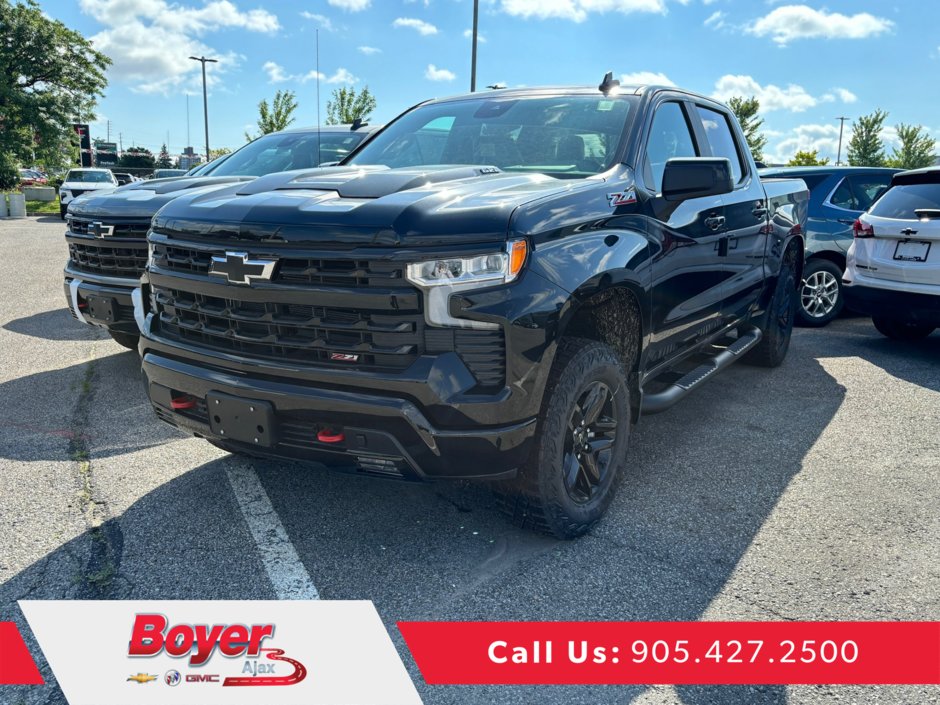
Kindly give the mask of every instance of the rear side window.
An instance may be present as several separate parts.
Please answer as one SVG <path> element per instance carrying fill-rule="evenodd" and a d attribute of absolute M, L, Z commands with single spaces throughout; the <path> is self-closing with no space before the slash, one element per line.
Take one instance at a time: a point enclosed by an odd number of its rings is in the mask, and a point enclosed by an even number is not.
<path fill-rule="evenodd" d="M 646 180 L 658 194 L 661 190 L 662 180 L 666 162 L 671 158 L 699 156 L 696 149 L 686 117 L 680 104 L 675 102 L 666 102 L 659 106 L 653 119 L 648 140 L 644 168 Z"/>
<path fill-rule="evenodd" d="M 727 116 L 719 112 L 697 105 L 696 108 L 705 130 L 708 141 L 712 151 L 712 156 L 730 159 L 734 182 L 739 183 L 743 177 L 743 167 L 741 157 L 729 123 Z"/>
<path fill-rule="evenodd" d="M 940 209 L 940 183 L 924 184 L 899 185 L 889 189 L 881 198 L 876 201 L 870 211 L 871 215 L 884 218 L 905 219 L 913 220 L 917 218 L 915 211 L 921 209 Z"/>
<path fill-rule="evenodd" d="M 878 176 L 857 175 L 847 178 L 850 183 L 858 205 L 858 210 L 868 210 L 874 201 L 883 193 L 890 183 L 890 175 Z"/>
<path fill-rule="evenodd" d="M 839 185 L 835 190 L 829 200 L 832 205 L 841 208 L 849 210 L 862 210 L 858 207 L 858 203 L 850 185 L 848 179 L 843 179 Z"/>

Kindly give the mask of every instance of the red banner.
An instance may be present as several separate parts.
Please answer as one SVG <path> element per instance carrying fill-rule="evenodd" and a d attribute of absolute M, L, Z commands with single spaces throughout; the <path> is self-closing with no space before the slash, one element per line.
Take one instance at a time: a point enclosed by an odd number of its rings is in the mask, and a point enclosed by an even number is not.
<path fill-rule="evenodd" d="M 15 623 L 11 622 L 0 622 L 0 685 L 42 685 L 44 682 Z"/>
<path fill-rule="evenodd" d="M 482 684 L 850 684 L 940 684 L 940 622 L 640 622 L 402 622 L 398 625 L 426 682 L 433 685 Z"/>

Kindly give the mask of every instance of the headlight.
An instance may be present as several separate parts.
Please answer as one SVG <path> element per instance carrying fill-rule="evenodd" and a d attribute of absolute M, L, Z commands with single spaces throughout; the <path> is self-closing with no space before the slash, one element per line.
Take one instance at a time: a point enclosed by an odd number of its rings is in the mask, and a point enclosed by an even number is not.
<path fill-rule="evenodd" d="M 463 258 L 446 258 L 426 260 L 408 265 L 406 275 L 407 280 L 424 290 L 426 299 L 425 317 L 429 325 L 483 329 L 496 329 L 498 324 L 452 317 L 449 311 L 449 302 L 452 293 L 490 286 L 510 283 L 515 280 L 521 271 L 527 255 L 527 244 L 525 240 L 517 240 L 507 243 L 506 251 Z"/>

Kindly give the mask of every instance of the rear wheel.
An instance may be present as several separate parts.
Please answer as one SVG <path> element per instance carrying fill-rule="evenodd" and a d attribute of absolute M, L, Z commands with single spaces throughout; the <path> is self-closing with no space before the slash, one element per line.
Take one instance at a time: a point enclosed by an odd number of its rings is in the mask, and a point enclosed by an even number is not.
<path fill-rule="evenodd" d="M 796 249 L 790 248 L 784 257 L 774 290 L 774 294 L 760 325 L 762 336 L 761 340 L 743 359 L 746 363 L 766 367 L 778 367 L 786 357 L 791 339 L 796 307 Z"/>
<path fill-rule="evenodd" d="M 935 330 L 934 326 L 903 321 L 882 316 L 873 316 L 872 319 L 874 325 L 881 334 L 891 339 L 905 341 L 919 340 L 927 337 Z"/>
<path fill-rule="evenodd" d="M 802 324 L 813 327 L 821 327 L 826 325 L 840 314 L 844 306 L 841 278 L 842 270 L 834 263 L 828 260 L 816 258 L 809 261 L 806 265 L 800 290 L 800 305 L 798 309 L 799 320 Z"/>
<path fill-rule="evenodd" d="M 630 406 L 628 381 L 619 358 L 609 346 L 599 342 L 576 338 L 566 338 L 561 343 L 548 383 L 542 416 L 532 457 L 515 481 L 503 487 L 502 507 L 517 524 L 568 539 L 583 535 L 602 517 L 610 503 L 622 473 L 630 427 Z"/>
<path fill-rule="evenodd" d="M 138 349 L 139 335 L 110 330 L 108 332 L 114 341 L 123 347 L 134 350 Z"/>

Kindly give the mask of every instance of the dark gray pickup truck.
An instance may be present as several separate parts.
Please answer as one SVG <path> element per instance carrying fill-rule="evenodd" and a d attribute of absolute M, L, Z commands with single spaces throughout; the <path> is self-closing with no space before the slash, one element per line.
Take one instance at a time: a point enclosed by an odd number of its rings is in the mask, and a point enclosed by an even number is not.
<path fill-rule="evenodd" d="M 476 478 L 496 480 L 503 508 L 518 522 L 568 538 L 584 533 L 603 515 L 625 470 L 627 439 L 640 414 L 663 411 L 737 359 L 771 367 L 781 364 L 788 350 L 803 259 L 807 191 L 802 180 L 761 179 L 730 109 L 706 97 L 669 87 L 619 87 L 608 77 L 599 88 L 534 88 L 479 93 L 423 103 L 400 116 L 338 166 L 272 175 L 174 199 L 156 214 L 149 237 L 150 259 L 137 301 L 142 367 L 158 418 L 234 452 L 317 461 L 363 473 L 406 479 Z"/>

